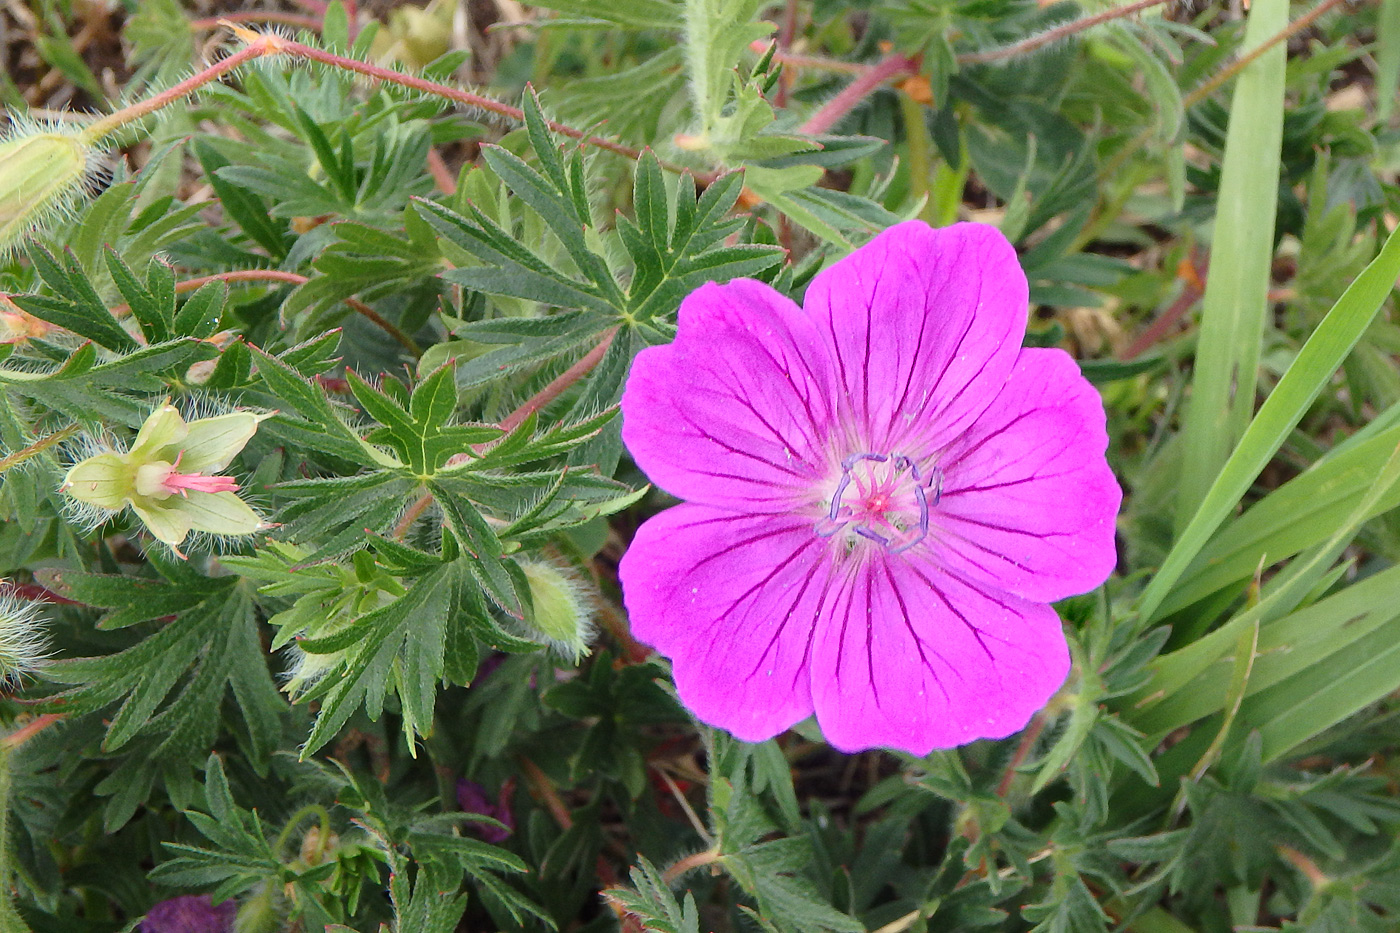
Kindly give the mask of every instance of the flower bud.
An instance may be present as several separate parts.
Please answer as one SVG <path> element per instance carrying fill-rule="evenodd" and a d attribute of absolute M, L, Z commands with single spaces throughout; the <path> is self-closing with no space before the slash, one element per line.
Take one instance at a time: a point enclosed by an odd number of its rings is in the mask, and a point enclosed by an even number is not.
<path fill-rule="evenodd" d="M 86 180 L 91 149 L 77 137 L 54 132 L 39 132 L 14 137 L 0 144 L 0 252 L 12 245 L 25 233 L 41 224 L 55 208 L 59 208 L 71 197 L 82 191 Z"/>
<path fill-rule="evenodd" d="M 569 659 L 576 660 L 587 652 L 587 646 L 592 635 L 591 614 L 585 602 L 583 588 L 576 580 L 550 563 L 526 561 L 520 564 L 529 585 L 533 614 L 527 617 L 526 624 L 534 631 L 530 633 Z"/>
<path fill-rule="evenodd" d="M 285 906 L 275 886 L 265 882 L 253 889 L 238 907 L 236 917 L 233 924 L 233 933 L 276 933 L 287 928 Z"/>
<path fill-rule="evenodd" d="M 48 644 L 43 632 L 43 621 L 40 615 L 40 602 L 19 598 L 12 587 L 7 584 L 0 587 L 0 685 L 15 685 L 21 676 L 35 672 L 48 657 Z"/>

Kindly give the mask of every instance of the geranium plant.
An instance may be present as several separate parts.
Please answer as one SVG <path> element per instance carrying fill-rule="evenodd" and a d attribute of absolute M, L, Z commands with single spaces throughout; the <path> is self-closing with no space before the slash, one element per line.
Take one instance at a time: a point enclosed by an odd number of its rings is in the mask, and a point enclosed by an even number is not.
<path fill-rule="evenodd" d="M 1029 931 L 1040 933 L 1393 930 L 1400 902 L 1395 714 L 1400 653 L 1400 384 L 1392 291 L 1400 273 L 1395 115 L 1400 27 L 1392 1 L 1238 4 L 680 0 L 233 5 L 11 3 L 0 10 L 0 520 L 0 933 L 603 931 Z"/>

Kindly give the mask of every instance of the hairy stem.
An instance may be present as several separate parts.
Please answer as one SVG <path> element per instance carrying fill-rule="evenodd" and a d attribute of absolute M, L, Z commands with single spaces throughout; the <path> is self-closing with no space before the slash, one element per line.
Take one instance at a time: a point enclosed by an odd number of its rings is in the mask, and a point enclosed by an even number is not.
<path fill-rule="evenodd" d="M 1131 15 L 1146 9 L 1164 4 L 1170 0 L 1137 0 L 1131 3 L 1072 21 L 1007 46 L 957 56 L 958 64 L 983 64 L 1001 61 L 1033 52 L 1041 48 L 1109 21 Z"/>
<path fill-rule="evenodd" d="M 190 31 L 206 31 L 216 29 L 227 23 L 250 24 L 268 23 L 286 25 L 316 31 L 321 29 L 321 20 L 315 17 L 292 13 L 275 11 L 251 11 L 243 12 L 227 13 L 219 17 L 211 17 L 192 20 L 189 24 Z"/>
<path fill-rule="evenodd" d="M 246 30 L 236 30 L 242 39 L 263 45 L 265 55 L 282 55 L 317 62 L 449 100 L 470 107 L 474 107 L 519 122 L 524 122 L 524 113 L 521 109 L 484 96 L 351 58 L 339 55 L 275 36 L 251 33 Z M 546 120 L 546 125 L 553 131 L 565 136 L 634 160 L 642 156 L 641 150 L 585 132 L 553 120 Z M 662 166 L 676 174 L 692 170 L 663 161 Z M 700 172 L 696 181 L 714 180 Z"/>
<path fill-rule="evenodd" d="M 820 135 L 828 131 L 872 93 L 889 80 L 917 72 L 920 60 L 896 53 L 888 56 L 879 63 L 865 71 L 798 128 L 798 132 L 807 135 Z"/>
<path fill-rule="evenodd" d="M 23 744 L 35 735 L 64 718 L 64 714 L 56 713 L 49 713 L 40 715 L 13 732 L 0 739 L 0 751 L 7 752 Z"/>
<path fill-rule="evenodd" d="M 674 863 L 663 872 L 663 878 L 668 884 L 673 882 L 686 873 L 696 868 L 716 863 L 722 859 L 722 855 L 718 847 L 714 847 L 683 858 Z"/>
<path fill-rule="evenodd" d="M 1266 51 L 1312 25 L 1316 20 L 1329 11 L 1342 4 L 1347 0 L 1323 0 L 1317 6 L 1222 69 L 1182 98 L 1183 111 L 1198 104 L 1247 67 Z M 1122 168 L 1125 162 L 1148 143 L 1156 132 L 1154 127 L 1149 126 L 1116 152 L 1104 166 L 1101 173 L 1103 177 L 1112 177 Z"/>
<path fill-rule="evenodd" d="M 267 54 L 267 43 L 259 43 L 247 47 L 160 93 L 101 118 L 84 128 L 79 138 L 86 144 L 93 144 L 125 126 L 193 93 L 201 87 L 233 71 L 245 63 Z"/>
<path fill-rule="evenodd" d="M 1347 0 L 1323 0 L 1316 7 L 1301 16 L 1279 32 L 1238 58 L 1181 99 L 1183 109 L 1188 109 L 1200 102 L 1278 43 L 1287 40 L 1310 26 L 1320 17 Z"/>
<path fill-rule="evenodd" d="M 1204 268 L 1198 268 L 1194 248 L 1192 254 L 1183 260 L 1177 276 L 1185 282 L 1181 293 L 1168 309 L 1150 323 L 1118 357 L 1123 361 L 1131 361 L 1153 347 L 1164 339 L 1204 294 Z"/>
<path fill-rule="evenodd" d="M 604 332 L 598 344 L 572 366 L 549 383 L 500 422 L 499 426 L 503 432 L 508 432 L 519 426 L 527 417 L 552 402 L 599 363 L 610 347 L 617 331 L 616 326 Z"/>
<path fill-rule="evenodd" d="M 1019 768 L 1026 760 L 1046 726 L 1046 717 L 1043 710 L 1034 716 L 1022 734 L 1021 739 L 1005 769 L 996 789 L 996 796 L 1004 799 L 1009 792 Z"/>
<path fill-rule="evenodd" d="M 0 459 L 0 473 L 3 473 L 43 451 L 71 437 L 79 431 L 80 426 L 76 423 L 63 428 L 37 440 L 25 447 Z"/>
<path fill-rule="evenodd" d="M 850 62 L 818 56 L 807 55 L 785 51 L 781 46 L 773 54 L 773 62 L 792 68 L 816 70 L 849 74 L 863 74 L 873 66 L 855 62 Z M 762 41 L 756 41 L 750 44 L 751 51 L 761 54 L 767 51 L 768 45 Z"/>
<path fill-rule="evenodd" d="M 598 344 L 576 363 L 509 414 L 497 426 L 507 433 L 517 427 L 531 414 L 548 404 L 588 373 L 603 358 L 616 334 L 617 328 L 613 327 L 604 332 Z M 431 493 L 425 492 L 409 506 L 392 531 L 392 537 L 396 540 L 402 540 L 414 523 L 433 501 Z M 453 456 L 447 463 L 459 462 L 468 455 L 464 452 Z"/>

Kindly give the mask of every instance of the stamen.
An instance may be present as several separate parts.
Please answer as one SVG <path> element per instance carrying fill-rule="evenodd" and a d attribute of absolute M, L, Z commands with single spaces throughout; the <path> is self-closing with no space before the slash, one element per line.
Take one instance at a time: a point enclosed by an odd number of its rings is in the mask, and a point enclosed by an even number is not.
<path fill-rule="evenodd" d="M 879 543 L 892 553 L 901 553 L 920 543 L 928 536 L 931 524 L 930 510 L 941 501 L 943 473 L 936 465 L 925 472 L 910 456 L 899 454 L 881 454 L 867 451 L 851 454 L 842 461 L 842 474 L 834 488 L 828 509 L 813 531 L 820 537 L 829 538 L 842 531 Z M 856 495 L 848 502 L 847 495 L 853 487 Z M 877 471 L 876 464 L 886 464 L 883 473 Z M 870 466 L 860 470 L 861 462 L 869 462 Z"/>
<path fill-rule="evenodd" d="M 232 477 L 218 475 L 206 476 L 199 473 L 182 474 L 172 471 L 161 484 L 169 492 L 177 492 L 187 497 L 190 490 L 208 493 L 236 492 L 241 488 Z"/>

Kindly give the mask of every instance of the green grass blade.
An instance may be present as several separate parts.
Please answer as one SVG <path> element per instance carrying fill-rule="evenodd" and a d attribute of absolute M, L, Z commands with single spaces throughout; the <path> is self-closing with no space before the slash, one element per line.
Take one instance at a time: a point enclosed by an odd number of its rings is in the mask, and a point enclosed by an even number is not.
<path fill-rule="evenodd" d="M 1263 623 L 1258 647 L 1261 657 L 1248 685 L 1250 694 L 1282 681 L 1368 634 L 1377 625 L 1387 623 L 1395 614 L 1394 567 L 1298 613 L 1291 611 L 1325 574 L 1378 501 L 1400 484 L 1400 446 L 1394 448 L 1371 489 L 1327 542 L 1297 560 L 1271 582 L 1265 599 L 1212 633 L 1152 663 L 1150 681 L 1126 701 L 1133 709 L 1126 717 L 1134 727 L 1158 736 L 1221 709 L 1227 701 L 1221 686 L 1229 680 L 1232 661 L 1224 655 L 1248 627 Z"/>
<path fill-rule="evenodd" d="M 1242 72 L 1233 94 L 1212 243 L 1209 275 L 1204 295 L 1191 398 L 1183 426 L 1184 466 L 1178 492 L 1176 527 L 1179 535 L 1197 513 L 1215 479 L 1247 425 L 1254 406 L 1254 390 L 1267 305 L 1280 168 L 1285 78 L 1285 49 L 1282 42 L 1266 52 Z M 1288 0 L 1255 0 L 1250 13 L 1242 51 L 1256 47 L 1288 25 Z"/>
<path fill-rule="evenodd" d="M 1304 473 L 1270 493 L 1209 541 L 1164 601 L 1158 615 L 1165 618 L 1227 589 L 1239 592 L 1263 562 L 1266 567 L 1289 558 L 1327 539 L 1336 530 L 1336 516 L 1350 513 L 1375 485 L 1375 479 L 1400 440 L 1399 424 L 1341 452 L 1333 451 Z M 1365 521 L 1400 505 L 1400 486 L 1375 501 Z"/>
<path fill-rule="evenodd" d="M 1312 334 L 1260 410 L 1210 488 L 1197 513 L 1184 530 L 1145 591 L 1139 605 L 1140 618 L 1145 621 L 1160 617 L 1159 609 L 1186 570 L 1284 442 L 1376 316 L 1400 273 L 1400 227 L 1388 237 L 1378 257 L 1355 279 Z"/>
<path fill-rule="evenodd" d="M 1378 50 L 1377 57 L 1378 64 L 1375 89 L 1377 104 L 1377 116 L 1380 123 L 1384 124 L 1388 122 L 1394 111 L 1397 95 L 1400 91 L 1400 0 L 1382 0 L 1377 29 Z"/>

